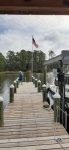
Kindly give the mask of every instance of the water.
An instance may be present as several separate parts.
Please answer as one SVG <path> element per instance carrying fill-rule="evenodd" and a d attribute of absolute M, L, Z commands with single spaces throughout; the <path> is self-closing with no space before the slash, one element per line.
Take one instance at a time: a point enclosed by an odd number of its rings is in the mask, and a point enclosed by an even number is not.
<path fill-rule="evenodd" d="M 15 74 L 0 74 L 0 95 L 3 99 L 4 101 L 3 108 L 4 110 L 7 106 L 9 102 L 10 98 L 9 92 L 10 88 L 10 85 L 14 83 L 13 82 L 17 77 L 19 75 Z"/>
<path fill-rule="evenodd" d="M 10 98 L 10 94 L 9 89 L 10 91 L 10 85 L 14 83 L 12 82 L 17 79 L 16 78 L 18 77 L 18 74 L 0 74 L 0 95 L 4 100 L 3 108 L 4 110 L 7 106 L 9 102 Z M 32 75 L 36 77 L 34 78 L 38 78 L 36 79 L 41 80 L 42 85 L 43 83 L 43 74 L 39 73 L 35 73 Z M 30 72 L 26 72 L 27 73 L 24 73 L 25 78 L 26 76 L 26 82 L 31 82 L 31 78 L 32 74 Z"/>

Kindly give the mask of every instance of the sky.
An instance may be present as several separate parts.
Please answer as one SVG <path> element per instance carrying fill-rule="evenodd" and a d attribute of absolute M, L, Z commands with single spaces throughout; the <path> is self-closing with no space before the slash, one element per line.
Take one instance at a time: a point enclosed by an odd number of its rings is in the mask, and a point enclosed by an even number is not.
<path fill-rule="evenodd" d="M 49 50 L 53 50 L 56 55 L 56 56 L 60 54 L 62 50 L 69 50 L 69 16 L 57 15 L 0 15 L 0 52 L 5 56 L 6 56 L 8 51 L 11 50 L 15 52 L 19 52 L 23 49 L 27 51 L 29 50 L 32 51 L 32 34 L 36 42 L 39 46 L 38 48 L 35 48 L 33 44 L 33 50 L 40 50 L 44 52 L 48 59 Z"/>

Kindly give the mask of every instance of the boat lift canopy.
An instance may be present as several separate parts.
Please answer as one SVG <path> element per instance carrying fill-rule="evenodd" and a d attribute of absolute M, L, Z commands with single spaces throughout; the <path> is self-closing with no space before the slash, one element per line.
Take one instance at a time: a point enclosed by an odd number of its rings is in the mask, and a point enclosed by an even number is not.
<path fill-rule="evenodd" d="M 63 65 L 68 65 L 69 63 L 69 50 L 63 50 L 60 55 L 59 55 L 48 60 L 45 60 L 44 62 L 44 66 L 49 65 L 55 63 L 59 61 L 62 61 Z"/>

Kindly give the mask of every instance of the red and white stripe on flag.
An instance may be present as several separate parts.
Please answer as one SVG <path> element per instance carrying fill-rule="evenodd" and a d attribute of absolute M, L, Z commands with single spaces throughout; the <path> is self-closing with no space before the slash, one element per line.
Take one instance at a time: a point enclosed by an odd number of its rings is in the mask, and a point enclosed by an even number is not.
<path fill-rule="evenodd" d="M 35 42 L 34 38 L 32 38 L 32 42 L 35 47 L 38 48 L 40 46 Z"/>

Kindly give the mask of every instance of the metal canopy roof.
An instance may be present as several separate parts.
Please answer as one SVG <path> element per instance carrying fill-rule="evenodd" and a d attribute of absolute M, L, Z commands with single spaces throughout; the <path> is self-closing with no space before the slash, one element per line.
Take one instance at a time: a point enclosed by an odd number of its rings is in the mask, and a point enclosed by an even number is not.
<path fill-rule="evenodd" d="M 48 60 L 46 60 L 44 61 L 44 65 L 48 65 L 56 62 L 62 60 L 62 58 L 61 54 Z"/>
<path fill-rule="evenodd" d="M 55 63 L 61 60 L 63 61 L 61 62 L 65 65 L 69 64 L 69 50 L 63 50 L 60 55 L 59 55 L 48 60 L 45 60 L 44 62 L 44 66 L 47 65 Z"/>
<path fill-rule="evenodd" d="M 59 15 L 64 15 L 69 14 L 69 6 L 68 8 L 69 4 L 69 0 L 0 0 L 0 14 L 33 14 L 37 15 L 35 14 L 39 15 L 37 14 L 42 15 L 40 14 L 45 15 L 45 14 L 48 15 L 54 15 L 52 14 Z"/>

